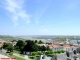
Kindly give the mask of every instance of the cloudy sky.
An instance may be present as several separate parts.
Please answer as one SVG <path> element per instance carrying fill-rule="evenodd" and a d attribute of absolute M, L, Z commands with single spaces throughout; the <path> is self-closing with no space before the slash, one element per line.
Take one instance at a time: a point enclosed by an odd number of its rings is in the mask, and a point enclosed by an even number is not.
<path fill-rule="evenodd" d="M 0 35 L 80 35 L 80 0 L 0 0 Z"/>

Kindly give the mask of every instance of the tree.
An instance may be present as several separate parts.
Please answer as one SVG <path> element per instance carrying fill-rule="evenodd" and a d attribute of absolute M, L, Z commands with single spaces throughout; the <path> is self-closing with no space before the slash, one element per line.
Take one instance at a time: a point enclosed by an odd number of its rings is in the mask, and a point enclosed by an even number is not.
<path fill-rule="evenodd" d="M 10 43 L 9 42 L 7 49 L 8 51 L 13 52 L 13 48 L 14 48 L 12 44 Z"/>
<path fill-rule="evenodd" d="M 10 42 L 17 42 L 17 40 L 13 40 Z"/>
<path fill-rule="evenodd" d="M 20 40 L 19 39 L 16 45 L 17 49 L 21 50 L 19 51 L 23 50 L 23 49 L 25 45 L 24 41 Z"/>
<path fill-rule="evenodd" d="M 39 44 L 43 44 L 43 42 L 41 40 L 37 43 Z"/>
<path fill-rule="evenodd" d="M 13 52 L 14 47 L 13 46 L 11 43 L 4 43 L 2 48 L 7 50 L 7 52 Z"/>
<path fill-rule="evenodd" d="M 41 51 L 46 51 L 46 47 L 44 45 L 40 47 Z"/>
<path fill-rule="evenodd" d="M 37 39 L 36 41 L 35 39 L 35 43 L 38 43 Z"/>
<path fill-rule="evenodd" d="M 23 50 L 26 51 L 30 51 L 31 52 L 40 50 L 39 49 L 39 48 L 37 44 L 33 41 L 29 40 L 26 41 L 27 43 L 24 48 Z"/>
<path fill-rule="evenodd" d="M 48 52 L 50 50 L 49 46 L 47 46 L 46 49 Z"/>

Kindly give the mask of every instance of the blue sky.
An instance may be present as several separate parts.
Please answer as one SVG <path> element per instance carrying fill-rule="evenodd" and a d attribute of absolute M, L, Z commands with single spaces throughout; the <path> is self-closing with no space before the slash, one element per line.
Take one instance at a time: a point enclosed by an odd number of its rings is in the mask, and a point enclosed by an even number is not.
<path fill-rule="evenodd" d="M 0 35 L 80 35 L 80 0 L 0 0 Z"/>

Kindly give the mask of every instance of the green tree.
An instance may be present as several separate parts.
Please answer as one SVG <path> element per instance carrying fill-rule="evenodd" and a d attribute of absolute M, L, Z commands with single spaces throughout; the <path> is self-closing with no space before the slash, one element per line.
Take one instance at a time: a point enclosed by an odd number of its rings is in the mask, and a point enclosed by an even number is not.
<path fill-rule="evenodd" d="M 42 44 L 45 43 L 41 41 L 41 40 L 38 42 L 38 44 Z"/>
<path fill-rule="evenodd" d="M 17 40 L 13 40 L 10 42 L 17 42 Z"/>
<path fill-rule="evenodd" d="M 23 50 L 33 52 L 34 51 L 38 51 L 39 49 L 38 45 L 33 41 L 29 40 L 26 41 L 27 43 L 24 48 Z"/>
<path fill-rule="evenodd" d="M 13 52 L 14 47 L 13 46 L 11 43 L 4 43 L 2 48 L 7 50 L 7 52 Z"/>
<path fill-rule="evenodd" d="M 7 50 L 11 52 L 13 52 L 13 48 L 14 48 L 12 44 L 10 43 L 8 43 L 8 45 Z"/>
<path fill-rule="evenodd" d="M 46 47 L 44 45 L 40 47 L 41 51 L 46 51 Z"/>
<path fill-rule="evenodd" d="M 16 45 L 17 49 L 21 51 L 21 49 L 22 51 L 25 45 L 24 41 L 20 40 L 19 39 Z"/>
<path fill-rule="evenodd" d="M 35 43 L 38 43 L 37 39 L 36 41 L 35 39 Z"/>
<path fill-rule="evenodd" d="M 47 51 L 51 50 L 48 45 L 46 48 Z"/>

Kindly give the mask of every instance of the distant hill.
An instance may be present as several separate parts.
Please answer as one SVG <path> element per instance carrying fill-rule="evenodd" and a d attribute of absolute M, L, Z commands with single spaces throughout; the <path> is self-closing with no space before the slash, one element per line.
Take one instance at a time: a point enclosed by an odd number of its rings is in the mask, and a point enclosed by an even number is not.
<path fill-rule="evenodd" d="M 10 36 L 6 35 L 0 35 L 0 39 L 7 40 L 12 40 L 10 41 L 15 40 L 24 40 L 24 39 L 17 37 Z"/>

